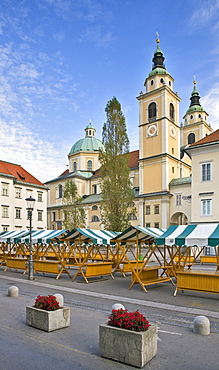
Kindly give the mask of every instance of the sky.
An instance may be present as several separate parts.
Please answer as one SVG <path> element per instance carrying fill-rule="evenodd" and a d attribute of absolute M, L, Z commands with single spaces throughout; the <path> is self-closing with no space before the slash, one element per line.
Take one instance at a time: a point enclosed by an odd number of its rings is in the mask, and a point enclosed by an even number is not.
<path fill-rule="evenodd" d="M 103 125 L 106 119 L 105 108 L 107 103 L 114 96 L 120 101 L 125 116 L 131 151 L 139 148 L 138 137 L 138 103 L 136 99 L 140 91 L 145 91 L 144 82 L 152 68 L 153 53 L 156 49 L 156 32 L 159 32 L 161 48 L 164 54 L 166 68 L 175 80 L 174 89 L 182 100 L 180 107 L 180 123 L 189 105 L 195 74 L 202 105 L 209 115 L 209 122 L 215 131 L 219 126 L 219 0 L 45 0 L 0 0 L 0 159 L 20 165 L 41 181 L 45 182 L 57 177 L 67 168 L 70 149 L 75 142 L 85 136 L 84 130 L 91 119 L 96 131 L 96 137 L 101 140 Z"/>

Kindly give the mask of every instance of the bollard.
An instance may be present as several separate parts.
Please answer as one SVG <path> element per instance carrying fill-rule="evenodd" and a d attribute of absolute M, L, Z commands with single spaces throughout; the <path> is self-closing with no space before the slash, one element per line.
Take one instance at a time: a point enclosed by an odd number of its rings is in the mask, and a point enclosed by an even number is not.
<path fill-rule="evenodd" d="M 10 288 L 9 286 L 8 292 L 8 296 L 11 297 L 18 297 L 19 295 L 19 288 L 15 286 L 11 286 Z"/>
<path fill-rule="evenodd" d="M 196 334 L 205 335 L 209 335 L 210 333 L 210 323 L 209 319 L 205 316 L 203 316 L 199 315 L 201 316 L 196 316 L 193 322 L 193 330 Z"/>
<path fill-rule="evenodd" d="M 63 295 L 56 293 L 58 294 L 54 294 L 54 296 L 55 296 L 58 303 L 59 303 L 60 307 L 63 307 L 64 305 L 64 299 Z"/>
<path fill-rule="evenodd" d="M 125 310 L 125 308 L 122 304 L 118 303 L 116 303 L 112 306 L 112 310 L 117 310 L 121 309 Z"/>

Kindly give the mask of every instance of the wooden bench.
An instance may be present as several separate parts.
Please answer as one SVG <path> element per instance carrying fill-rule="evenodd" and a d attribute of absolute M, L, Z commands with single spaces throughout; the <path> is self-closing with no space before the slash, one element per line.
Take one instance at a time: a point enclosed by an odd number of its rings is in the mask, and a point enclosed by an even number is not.
<path fill-rule="evenodd" d="M 191 271 L 187 271 L 177 272 L 177 284 L 175 292 L 174 291 L 174 295 L 175 297 L 178 291 L 179 290 L 183 290 L 196 291 L 210 293 L 219 293 L 219 272 L 209 271 L 197 270 L 193 270 Z"/>
<path fill-rule="evenodd" d="M 62 265 L 59 261 L 49 260 L 35 260 L 34 263 L 34 271 L 38 273 L 39 272 L 46 273 L 57 274 L 56 279 L 59 279 L 61 273 L 66 273 L 67 271 Z M 72 277 L 69 274 L 70 278 Z"/>
<path fill-rule="evenodd" d="M 28 269 L 28 260 L 25 258 L 20 258 L 12 257 L 14 258 L 7 257 L 6 262 L 6 267 L 4 271 L 5 273 L 8 269 L 23 270 L 24 270 L 24 275 Z"/>
<path fill-rule="evenodd" d="M 215 256 L 201 256 L 200 259 L 201 264 L 206 263 L 213 263 L 217 264 L 217 257 Z"/>
<path fill-rule="evenodd" d="M 77 275 L 78 276 L 83 276 L 86 282 L 88 283 L 88 278 L 101 276 L 110 275 L 114 280 L 114 278 L 112 274 L 112 262 L 93 262 L 91 263 L 87 263 L 78 270 L 78 271 L 74 276 L 72 280 L 73 282 Z"/>

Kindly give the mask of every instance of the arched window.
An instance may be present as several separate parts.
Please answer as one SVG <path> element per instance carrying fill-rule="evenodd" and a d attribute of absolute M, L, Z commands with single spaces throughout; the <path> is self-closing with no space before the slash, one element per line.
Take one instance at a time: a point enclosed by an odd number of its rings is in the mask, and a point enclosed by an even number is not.
<path fill-rule="evenodd" d="M 153 102 L 152 104 L 151 102 L 148 108 L 148 112 L 149 122 L 152 121 L 156 120 L 156 103 Z"/>
<path fill-rule="evenodd" d="M 173 120 L 174 120 L 174 107 L 172 103 L 170 103 L 170 113 L 169 111 L 170 115 L 170 119 Z"/>
<path fill-rule="evenodd" d="M 99 222 L 99 217 L 97 215 L 93 215 L 95 216 L 92 216 L 91 222 Z"/>
<path fill-rule="evenodd" d="M 74 162 L 73 164 L 73 168 L 74 172 L 77 171 L 77 162 Z"/>
<path fill-rule="evenodd" d="M 193 144 L 195 141 L 195 134 L 194 133 L 190 133 L 188 136 L 188 144 Z"/>
<path fill-rule="evenodd" d="M 90 160 L 88 160 L 87 165 L 87 171 L 91 172 L 92 170 L 92 161 Z"/>
<path fill-rule="evenodd" d="M 93 205 L 92 207 L 92 211 L 94 211 L 98 209 L 98 206 L 97 205 Z"/>
<path fill-rule="evenodd" d="M 59 193 L 59 198 L 62 198 L 62 192 L 63 188 L 62 185 L 59 185 L 58 189 Z"/>

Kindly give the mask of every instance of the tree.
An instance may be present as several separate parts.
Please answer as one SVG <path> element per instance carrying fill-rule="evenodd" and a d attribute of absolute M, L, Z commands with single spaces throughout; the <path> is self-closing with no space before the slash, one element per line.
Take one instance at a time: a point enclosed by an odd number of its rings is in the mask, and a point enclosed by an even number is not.
<path fill-rule="evenodd" d="M 74 181 L 72 180 L 68 180 L 65 184 L 64 188 L 63 197 L 63 204 L 65 205 L 63 213 L 64 213 L 64 219 L 63 223 L 65 228 L 69 230 L 71 230 L 77 227 L 82 228 L 86 226 L 86 218 L 85 211 L 82 205 L 81 204 L 82 198 L 78 196 L 78 192 L 77 187 Z"/>
<path fill-rule="evenodd" d="M 121 106 L 118 100 L 114 96 L 107 104 L 105 109 L 107 121 L 103 126 L 102 137 L 102 141 L 106 150 L 101 149 L 99 153 L 99 160 L 102 166 L 101 173 L 102 177 L 101 188 L 102 193 L 101 210 L 101 219 L 106 229 L 114 231 L 124 231 L 130 224 L 128 219 L 130 213 L 135 213 L 135 208 L 131 207 L 130 206 L 134 198 L 134 194 L 129 177 L 129 169 L 128 164 L 130 155 L 129 152 L 129 141 L 126 128 L 125 118 L 121 110 Z"/>

